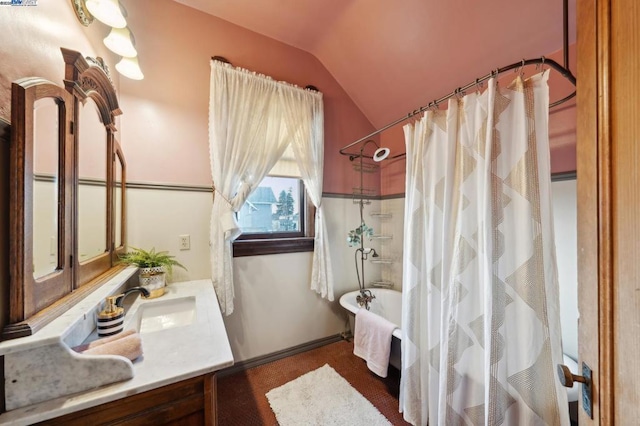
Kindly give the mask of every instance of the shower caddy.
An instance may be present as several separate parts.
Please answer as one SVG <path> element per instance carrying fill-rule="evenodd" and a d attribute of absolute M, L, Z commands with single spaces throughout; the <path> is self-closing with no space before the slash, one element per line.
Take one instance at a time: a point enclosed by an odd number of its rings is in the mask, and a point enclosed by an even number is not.
<path fill-rule="evenodd" d="M 369 140 L 362 145 L 359 154 L 350 155 L 349 159 L 353 162 L 353 169 L 359 173 L 359 186 L 353 188 L 353 203 L 359 205 L 360 223 L 360 227 L 365 226 L 364 215 L 364 206 L 370 204 L 375 195 L 375 190 L 364 187 L 364 173 L 375 173 L 379 168 L 377 153 L 381 150 L 373 140 Z M 365 288 L 365 262 L 371 256 L 371 262 L 383 266 L 389 266 L 395 262 L 392 258 L 384 257 L 379 256 L 375 249 L 365 247 L 364 242 L 366 237 L 364 232 L 360 234 L 359 245 L 354 255 L 355 265 L 359 288 L 362 292 Z M 391 288 L 395 285 L 389 280 L 380 279 L 369 282 L 369 286 L 374 287 Z M 377 240 L 382 243 L 393 238 L 392 234 L 373 234 L 368 238 Z M 371 212 L 369 216 L 381 220 L 390 219 L 393 214 L 382 212 Z M 364 150 L 369 143 L 375 145 L 378 149 L 374 155 L 369 157 L 364 154 Z M 365 159 L 373 159 L 373 162 Z M 358 261 L 361 265 L 359 270 Z"/>

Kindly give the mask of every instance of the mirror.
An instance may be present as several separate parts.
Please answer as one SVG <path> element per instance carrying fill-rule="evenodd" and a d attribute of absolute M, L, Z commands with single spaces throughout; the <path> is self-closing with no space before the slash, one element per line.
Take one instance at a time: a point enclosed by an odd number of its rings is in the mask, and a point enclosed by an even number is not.
<path fill-rule="evenodd" d="M 124 158 L 118 147 L 116 152 L 114 176 L 114 205 L 115 215 L 114 222 L 115 234 L 114 239 L 115 245 L 115 249 L 124 249 L 124 241 L 123 234 L 124 228 L 123 224 L 124 220 L 123 216 L 124 206 L 124 188 L 123 184 L 124 180 Z"/>
<path fill-rule="evenodd" d="M 10 230 L 9 235 L 9 323 L 2 332 L 2 339 L 9 339 L 31 335 L 66 311 L 107 280 L 124 265 L 116 265 L 118 248 L 126 242 L 125 210 L 126 166 L 123 154 L 113 136 L 116 131 L 115 116 L 121 114 L 115 90 L 107 69 L 101 59 L 85 58 L 78 52 L 62 48 L 62 54 L 65 64 L 64 88 L 38 77 L 25 78 L 12 83 L 10 164 L 9 213 Z"/>
<path fill-rule="evenodd" d="M 60 265 L 58 245 L 59 241 L 58 202 L 59 184 L 59 172 L 58 168 L 59 160 L 58 150 L 59 146 L 58 106 L 54 98 L 43 98 L 35 101 L 33 115 L 33 223 L 33 279 L 41 278 L 55 271 Z"/>
<path fill-rule="evenodd" d="M 64 59 L 66 64 L 65 85 L 68 91 L 75 95 L 75 113 L 79 131 L 75 134 L 77 176 L 75 189 L 77 226 L 74 234 L 77 249 L 74 264 L 75 271 L 74 286 L 77 292 L 85 286 L 92 287 L 99 284 L 104 274 L 114 267 L 117 259 L 114 249 L 114 200 L 113 181 L 115 150 L 114 134 L 117 130 L 115 124 L 115 116 L 121 114 L 115 91 L 106 66 L 100 58 L 84 58 L 78 52 L 62 49 Z"/>
<path fill-rule="evenodd" d="M 100 113 L 93 99 L 87 98 L 84 105 L 79 104 L 78 111 L 78 128 L 76 145 L 78 162 L 77 215 L 78 260 L 81 264 L 108 251 L 107 239 L 107 130 L 100 120 Z"/>
<path fill-rule="evenodd" d="M 9 274 L 10 278 L 9 299 L 9 323 L 2 336 L 20 337 L 32 333 L 33 328 L 43 323 L 37 313 L 51 306 L 73 290 L 73 276 L 69 260 L 72 256 L 72 242 L 67 230 L 72 229 L 72 169 L 66 166 L 73 163 L 71 126 L 73 121 L 73 96 L 60 87 L 38 77 L 31 77 L 12 82 L 12 126 L 9 159 L 9 203 L 12 207 L 9 212 Z M 30 316 L 35 319 L 32 325 L 21 323 Z"/>

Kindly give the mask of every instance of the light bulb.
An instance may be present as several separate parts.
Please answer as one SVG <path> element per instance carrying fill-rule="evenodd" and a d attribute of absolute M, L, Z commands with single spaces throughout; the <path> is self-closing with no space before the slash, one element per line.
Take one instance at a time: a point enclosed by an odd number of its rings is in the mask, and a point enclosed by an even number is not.
<path fill-rule="evenodd" d="M 106 47 L 110 49 L 113 52 L 124 57 L 134 57 L 138 55 L 133 43 L 133 36 L 128 28 L 113 28 L 107 37 L 103 41 Z"/>
<path fill-rule="evenodd" d="M 128 78 L 136 80 L 140 80 L 144 78 L 144 76 L 139 66 L 137 57 L 129 58 L 123 57 L 120 62 L 115 65 L 116 70 L 121 74 Z"/>
<path fill-rule="evenodd" d="M 122 13 L 119 2 L 118 0 L 86 0 L 86 7 L 93 16 L 105 24 L 115 28 L 122 28 L 126 27 L 126 20 Z"/>

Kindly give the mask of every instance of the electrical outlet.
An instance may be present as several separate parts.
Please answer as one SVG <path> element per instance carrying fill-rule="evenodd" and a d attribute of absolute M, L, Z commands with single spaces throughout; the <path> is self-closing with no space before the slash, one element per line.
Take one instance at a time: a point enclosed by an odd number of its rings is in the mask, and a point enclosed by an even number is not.
<path fill-rule="evenodd" d="M 179 236 L 180 248 L 180 250 L 190 250 L 190 235 L 186 234 Z"/>

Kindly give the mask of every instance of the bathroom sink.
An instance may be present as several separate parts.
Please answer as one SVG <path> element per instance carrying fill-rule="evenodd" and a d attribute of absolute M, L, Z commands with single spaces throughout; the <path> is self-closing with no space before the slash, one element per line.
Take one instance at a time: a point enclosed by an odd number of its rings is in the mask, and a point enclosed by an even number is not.
<path fill-rule="evenodd" d="M 139 322 L 138 331 L 141 333 L 148 333 L 160 331 L 177 327 L 186 326 L 192 324 L 196 318 L 196 310 L 195 297 L 186 297 L 145 303 L 140 306 L 138 310 L 138 318 Z"/>

